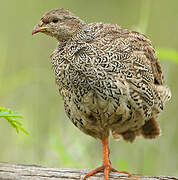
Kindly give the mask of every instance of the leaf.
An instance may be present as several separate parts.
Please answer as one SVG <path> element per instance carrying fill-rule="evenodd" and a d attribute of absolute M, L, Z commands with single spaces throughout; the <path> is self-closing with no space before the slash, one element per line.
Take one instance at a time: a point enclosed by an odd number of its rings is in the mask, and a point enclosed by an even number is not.
<path fill-rule="evenodd" d="M 1 107 L 0 108 L 0 118 L 4 118 L 5 119 L 10 123 L 12 127 L 16 129 L 16 130 L 18 134 L 20 130 L 21 131 L 27 135 L 29 135 L 27 131 L 26 130 L 22 128 L 22 124 L 18 121 L 17 120 L 18 118 L 22 118 L 22 117 L 18 112 L 12 111 L 12 110 Z"/>
<path fill-rule="evenodd" d="M 168 60 L 173 62 L 177 64 L 178 64 L 178 51 L 170 49 L 159 49 L 157 50 L 158 56 L 158 58 L 162 60 Z"/>
<path fill-rule="evenodd" d="M 11 117 L 22 118 L 22 117 L 19 113 L 15 112 L 1 111 L 0 112 L 0 117 Z"/>

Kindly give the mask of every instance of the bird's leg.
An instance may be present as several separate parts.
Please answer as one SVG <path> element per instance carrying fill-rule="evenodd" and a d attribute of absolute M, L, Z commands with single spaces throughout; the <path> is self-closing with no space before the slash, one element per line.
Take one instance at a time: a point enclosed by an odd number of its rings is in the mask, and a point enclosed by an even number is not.
<path fill-rule="evenodd" d="M 108 141 L 108 137 L 107 137 L 103 139 L 102 140 L 103 154 L 103 162 L 104 172 L 105 180 L 108 180 L 109 178 L 109 173 L 111 165 L 109 158 L 109 155 L 110 151 L 109 153 Z"/>
<path fill-rule="evenodd" d="M 109 172 L 111 171 L 115 172 L 122 173 L 130 175 L 130 173 L 123 171 L 119 171 L 113 168 L 110 162 L 109 157 L 109 153 L 110 153 L 108 145 L 108 137 L 102 139 L 103 155 L 103 165 L 91 171 L 85 176 L 83 180 L 85 180 L 89 177 L 93 175 L 102 170 L 104 170 L 104 172 L 105 180 L 109 180 Z"/>

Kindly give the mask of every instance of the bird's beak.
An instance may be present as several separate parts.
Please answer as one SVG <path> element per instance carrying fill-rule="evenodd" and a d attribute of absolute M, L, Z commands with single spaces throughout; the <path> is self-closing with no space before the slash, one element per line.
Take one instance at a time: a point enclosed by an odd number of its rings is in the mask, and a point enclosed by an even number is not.
<path fill-rule="evenodd" d="M 32 32 L 32 36 L 33 35 L 39 32 L 47 32 L 45 31 L 49 28 L 48 27 L 44 27 L 43 26 L 42 27 L 43 23 L 38 23 L 40 24 L 37 24 L 34 28 Z"/>

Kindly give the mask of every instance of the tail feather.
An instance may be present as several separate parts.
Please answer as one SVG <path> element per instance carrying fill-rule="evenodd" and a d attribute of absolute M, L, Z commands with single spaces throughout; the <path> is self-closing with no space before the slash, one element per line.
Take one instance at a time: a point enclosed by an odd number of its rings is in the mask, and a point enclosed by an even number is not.
<path fill-rule="evenodd" d="M 159 126 L 155 118 L 151 118 L 151 119 L 147 121 L 144 125 L 141 130 L 141 134 L 142 134 L 144 138 L 151 139 L 158 137 L 161 133 L 160 127 Z"/>
<path fill-rule="evenodd" d="M 121 135 L 123 139 L 128 142 L 132 142 L 131 143 L 135 140 L 136 136 L 142 135 L 141 134 L 140 130 L 134 131 L 129 130 L 125 132 L 120 134 L 114 131 L 112 131 L 112 134 L 114 139 L 120 139 Z"/>

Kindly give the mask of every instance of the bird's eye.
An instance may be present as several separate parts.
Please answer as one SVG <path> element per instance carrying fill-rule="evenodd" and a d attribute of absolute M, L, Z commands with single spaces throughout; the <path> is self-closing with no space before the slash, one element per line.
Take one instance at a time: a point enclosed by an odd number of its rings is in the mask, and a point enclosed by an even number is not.
<path fill-rule="evenodd" d="M 56 23 L 60 20 L 58 18 L 54 18 L 52 21 L 54 23 Z"/>

